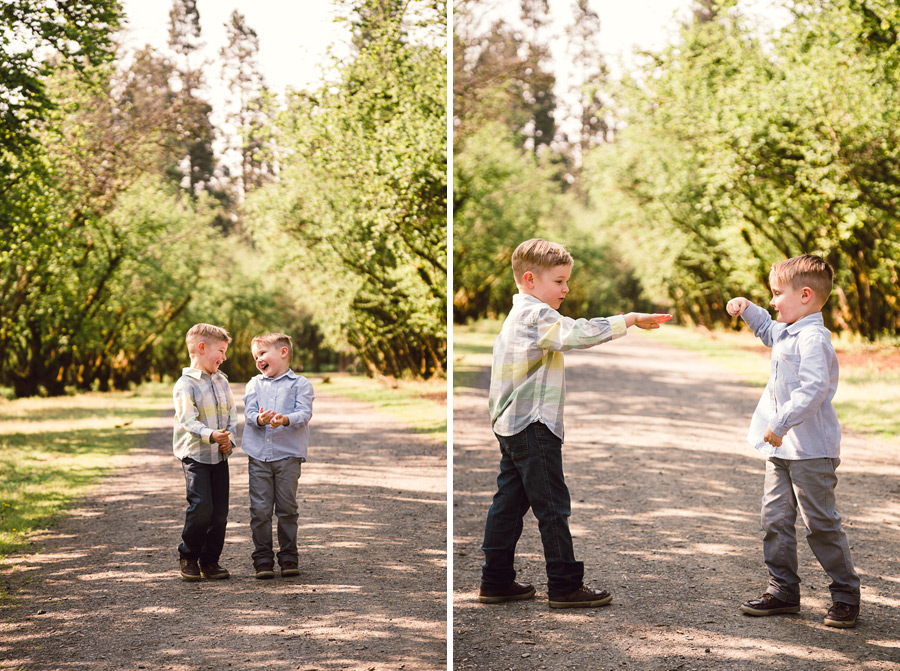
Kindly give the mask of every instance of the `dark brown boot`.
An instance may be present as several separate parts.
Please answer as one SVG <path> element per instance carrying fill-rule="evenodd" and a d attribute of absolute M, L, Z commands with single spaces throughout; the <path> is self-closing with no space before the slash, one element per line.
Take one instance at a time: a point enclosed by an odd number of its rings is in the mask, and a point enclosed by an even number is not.
<path fill-rule="evenodd" d="M 535 593 L 535 589 L 531 584 L 514 582 L 502 588 L 490 588 L 480 587 L 478 599 L 480 603 L 499 603 L 509 601 L 530 599 L 534 597 Z"/>
<path fill-rule="evenodd" d="M 858 605 L 853 605 L 840 602 L 833 602 L 824 619 L 824 624 L 828 626 L 840 628 L 851 628 L 855 626 L 860 609 Z"/>
<path fill-rule="evenodd" d="M 254 565 L 255 573 L 255 578 L 260 579 L 270 579 L 275 577 L 274 569 L 274 562 L 261 562 Z"/>
<path fill-rule="evenodd" d="M 189 559 L 182 559 L 180 561 L 181 576 L 183 580 L 192 582 L 201 580 L 201 572 L 197 560 Z"/>
<path fill-rule="evenodd" d="M 784 613 L 798 613 L 801 605 L 788 603 L 781 600 L 769 593 L 765 593 L 758 598 L 745 602 L 740 607 L 741 611 L 747 614 L 755 616 L 766 616 Z"/>
<path fill-rule="evenodd" d="M 201 563 L 200 566 L 201 575 L 208 579 L 226 579 L 230 577 L 230 573 L 224 568 L 219 565 L 217 561 L 212 563 Z"/>
<path fill-rule="evenodd" d="M 549 606 L 552 608 L 581 608 L 605 606 L 612 601 L 612 596 L 608 591 L 589 588 L 583 584 L 580 588 L 566 595 L 554 596 L 549 596 Z"/>

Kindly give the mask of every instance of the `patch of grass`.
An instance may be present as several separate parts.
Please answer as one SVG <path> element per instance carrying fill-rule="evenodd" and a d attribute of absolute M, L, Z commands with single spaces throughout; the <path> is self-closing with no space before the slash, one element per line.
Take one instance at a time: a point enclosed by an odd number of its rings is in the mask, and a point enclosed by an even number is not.
<path fill-rule="evenodd" d="M 447 443 L 447 380 L 441 379 L 424 381 L 377 379 L 354 375 L 334 374 L 327 377 L 329 382 L 324 382 L 322 377 L 312 377 L 311 381 L 316 389 L 372 404 L 403 422 L 415 432 L 423 434 L 433 441 Z"/>
<path fill-rule="evenodd" d="M 145 438 L 147 430 L 139 426 L 141 419 L 157 416 L 171 405 L 170 387 L 166 385 L 147 385 L 131 392 L 96 393 L 50 398 L 29 398 L 0 402 L 0 557 L 26 546 L 28 534 L 48 527 L 56 516 L 68 509 L 72 501 L 86 492 L 96 479 L 110 470 L 113 458 L 139 445 Z"/>

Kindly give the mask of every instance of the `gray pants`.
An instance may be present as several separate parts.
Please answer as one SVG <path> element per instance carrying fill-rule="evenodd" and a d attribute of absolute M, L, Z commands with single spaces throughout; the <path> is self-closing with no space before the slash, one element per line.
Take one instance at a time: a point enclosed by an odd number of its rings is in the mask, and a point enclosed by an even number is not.
<path fill-rule="evenodd" d="M 808 530 L 807 541 L 818 561 L 832 580 L 830 587 L 832 600 L 853 605 L 860 604 L 860 579 L 853 567 L 848 540 L 841 527 L 841 518 L 837 511 L 834 491 L 837 483 L 836 469 L 841 459 L 822 458 L 803 460 L 786 460 L 769 457 L 766 466 L 761 522 L 764 532 L 764 560 L 770 576 L 767 592 L 788 603 L 798 604 L 800 600 L 796 535 L 795 525 L 798 509 Z"/>
<path fill-rule="evenodd" d="M 297 538 L 298 526 L 297 486 L 301 471 L 301 458 L 288 458 L 267 462 L 248 457 L 249 489 L 252 539 L 255 547 L 252 557 L 254 565 L 263 562 L 272 562 L 275 557 L 273 550 L 272 519 L 273 510 L 277 518 L 277 531 L 279 546 L 277 557 L 279 564 L 285 561 L 298 562 Z"/>

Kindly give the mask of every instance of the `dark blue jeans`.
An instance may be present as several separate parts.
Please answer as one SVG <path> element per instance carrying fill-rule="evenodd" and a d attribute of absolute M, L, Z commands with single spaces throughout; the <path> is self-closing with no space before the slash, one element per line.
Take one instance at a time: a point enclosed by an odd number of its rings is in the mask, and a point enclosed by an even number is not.
<path fill-rule="evenodd" d="M 571 503 L 562 468 L 562 442 L 543 424 L 537 421 L 515 436 L 497 436 L 501 451 L 500 473 L 497 480 L 498 488 L 487 516 L 483 546 L 485 560 L 482 566 L 482 586 L 486 588 L 504 587 L 515 579 L 514 559 L 516 546 L 522 532 L 524 516 L 531 507 L 538 522 L 545 557 L 549 596 L 567 595 L 583 584 L 584 570 L 583 563 L 575 560 L 568 520 L 571 514 Z"/>
<path fill-rule="evenodd" d="M 229 505 L 229 469 L 227 460 L 214 464 L 203 464 L 186 457 L 182 462 L 186 483 L 188 505 L 186 511 L 181 543 L 178 549 L 181 558 L 198 560 L 202 563 L 216 563 L 219 559 L 224 545 Z"/>

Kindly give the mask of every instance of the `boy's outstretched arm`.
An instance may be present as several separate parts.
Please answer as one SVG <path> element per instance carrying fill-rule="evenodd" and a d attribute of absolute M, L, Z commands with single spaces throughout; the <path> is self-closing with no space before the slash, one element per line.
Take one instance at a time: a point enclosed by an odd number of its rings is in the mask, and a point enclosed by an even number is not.
<path fill-rule="evenodd" d="M 642 329 L 658 329 L 662 323 L 666 322 L 672 319 L 672 314 L 644 313 L 638 313 L 632 312 L 624 315 L 626 327 L 636 326 Z"/>
<path fill-rule="evenodd" d="M 729 315 L 736 317 L 740 316 L 751 328 L 756 336 L 768 347 L 773 347 L 773 328 L 778 324 L 771 317 L 767 311 L 743 297 L 735 297 L 728 301 L 725 308 Z"/>

